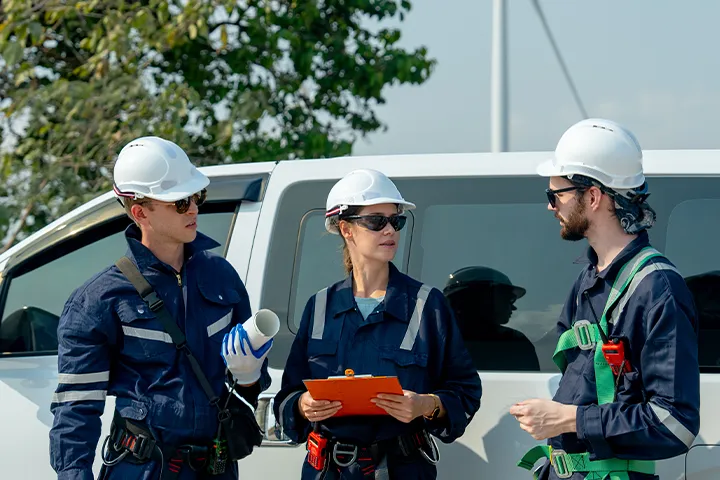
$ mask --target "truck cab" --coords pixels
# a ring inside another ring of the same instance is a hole
[[[527,472],[516,467],[517,460],[535,443],[507,412],[512,403],[532,397],[552,397],[561,376],[551,359],[557,339],[555,328],[559,312],[582,266],[574,262],[585,253],[586,242],[565,242],[560,238],[558,222],[547,209],[547,180],[535,175],[536,166],[552,154],[543,152],[524,153],[442,154],[358,157],[215,166],[201,169],[211,179],[207,202],[200,209],[198,229],[221,243],[216,252],[226,257],[246,284],[253,311],[266,307],[277,313],[282,323],[269,358],[272,386],[262,395],[255,415],[266,434],[262,446],[239,464],[242,478],[263,474],[273,478],[297,478],[305,455],[305,445],[295,445],[283,434],[272,413],[274,393],[278,392],[285,362],[307,300],[315,292],[343,278],[341,239],[323,228],[325,199],[333,183],[352,170],[365,167],[380,170],[392,178],[405,198],[418,206],[409,216],[394,263],[402,272],[442,290],[452,272],[474,265],[500,273],[525,294],[512,300],[513,313],[503,326],[527,341],[508,342],[495,351],[477,341],[490,326],[483,317],[467,331],[466,346],[484,353],[473,357],[483,383],[482,406],[462,438],[450,445],[440,444],[439,478],[528,478]],[[57,322],[69,293],[126,252],[123,231],[130,221],[110,191],[62,217],[0,255],[0,422],[6,434],[0,439],[0,468],[5,478],[55,479],[48,457],[48,433],[53,421],[49,408],[57,382]],[[720,151],[646,151],[644,164],[651,191],[649,201],[657,213],[657,222],[649,232],[652,245],[669,257],[689,283],[700,313],[701,431],[688,455],[657,463],[660,478],[710,479],[720,477],[720,421],[714,414],[711,401],[720,396],[720,253]],[[101,440],[107,433],[115,402],[108,397]]]

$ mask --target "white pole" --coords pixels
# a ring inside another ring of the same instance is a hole
[[[507,62],[506,47],[507,43],[506,28],[506,0],[493,0],[492,50],[491,57],[491,152],[502,152],[508,150],[508,104],[507,81]]]

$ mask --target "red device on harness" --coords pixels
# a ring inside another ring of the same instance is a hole
[[[310,465],[317,470],[321,471],[325,468],[328,453],[327,450],[328,439],[322,437],[320,433],[316,432],[309,433],[307,444],[307,449],[308,453],[307,460]]]
[[[617,338],[609,339],[603,330],[593,306],[591,302],[587,290],[584,294],[598,328],[602,343],[601,347],[603,355],[611,369],[615,377],[619,377],[623,373],[629,373],[633,370],[629,361],[626,357],[626,350],[625,339],[619,339]]]
[[[629,360],[627,360],[625,350],[625,341],[615,338],[608,342],[604,342],[601,347],[603,355],[611,369],[613,373],[616,377],[623,373],[630,373],[632,370]]]

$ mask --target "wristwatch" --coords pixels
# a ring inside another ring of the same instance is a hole
[[[440,410],[441,402],[438,396],[434,394],[428,394],[428,396],[432,397],[434,402],[435,406],[433,410],[430,414],[431,415],[424,415],[424,417],[428,420],[432,421],[437,419],[440,413],[441,409]]]

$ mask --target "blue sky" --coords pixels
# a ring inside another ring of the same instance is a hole
[[[720,148],[720,85],[720,29],[716,26],[720,15],[720,2],[701,1],[615,0],[598,1],[539,0],[589,115],[614,119],[633,130],[644,149]],[[492,0],[413,0],[413,9],[402,25],[404,47],[426,45],[439,64],[429,81],[418,87],[396,87],[386,90],[387,104],[378,109],[379,116],[389,127],[387,132],[374,134],[356,144],[354,154],[380,154],[490,151],[490,65]],[[552,150],[564,130],[581,117],[530,0],[507,0],[510,110],[509,146],[512,151]]]

